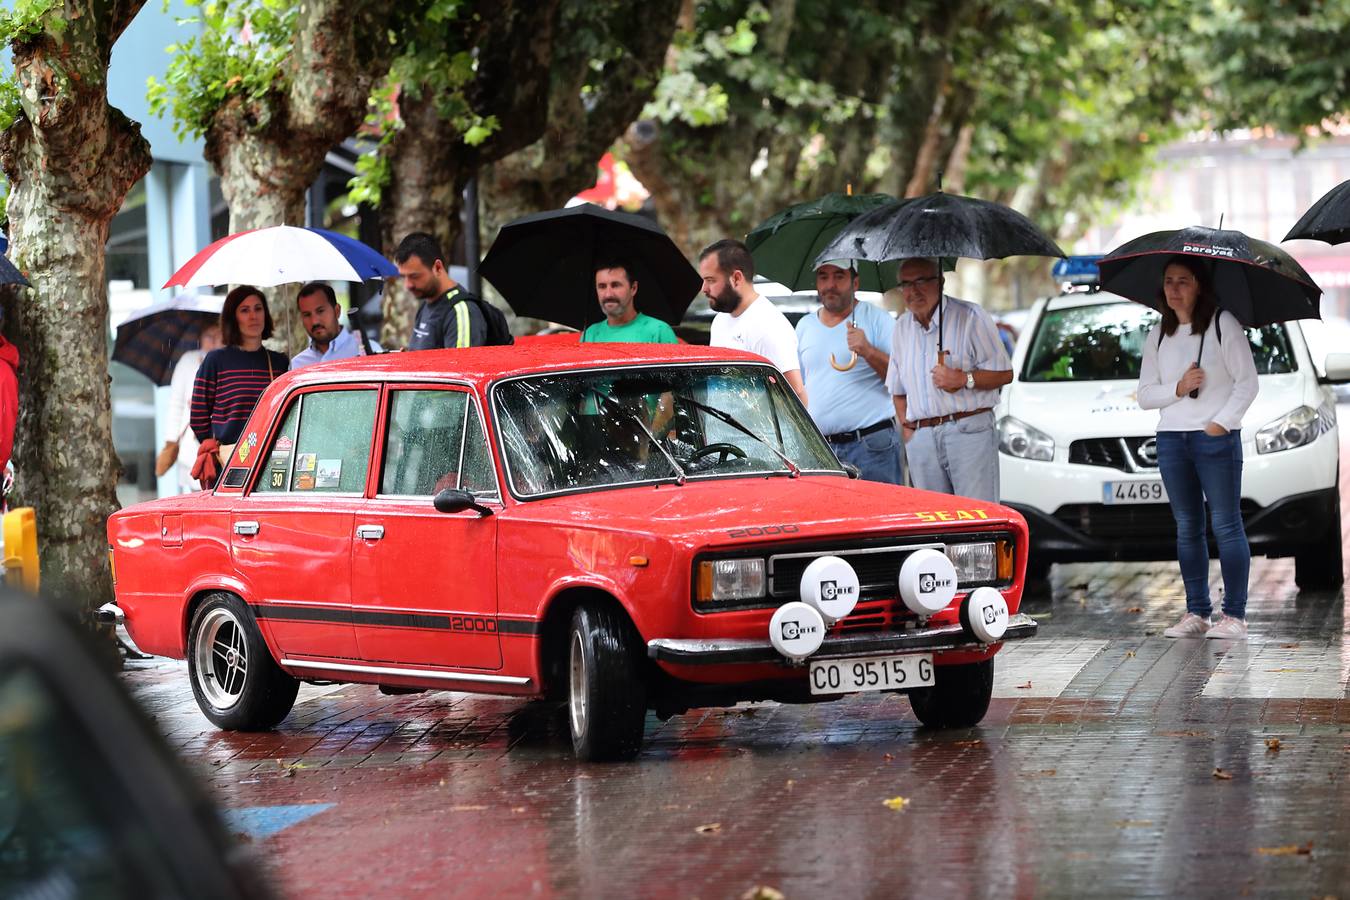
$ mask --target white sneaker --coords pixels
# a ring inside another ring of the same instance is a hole
[[[1204,637],[1216,639],[1246,639],[1248,630],[1246,620],[1223,615],[1216,624],[1207,631]]]
[[[1199,637],[1205,635],[1210,629],[1210,619],[1187,612],[1177,624],[1164,630],[1164,636],[1170,638],[1180,638]]]

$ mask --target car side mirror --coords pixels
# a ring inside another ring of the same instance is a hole
[[[1325,383],[1343,383],[1350,382],[1350,353],[1330,353],[1326,356],[1324,369],[1326,374],[1321,380]]]
[[[469,509],[473,509],[483,516],[489,516],[493,513],[491,509],[478,503],[470,491],[448,488],[436,494],[433,500],[434,509],[442,513],[454,513]]]
[[[862,478],[860,467],[850,462],[841,462],[841,463],[849,478],[853,480],[857,480]]]

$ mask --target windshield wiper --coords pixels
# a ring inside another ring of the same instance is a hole
[[[770,449],[784,464],[793,478],[801,476],[801,470],[799,466],[765,439],[756,434],[730,414],[722,410],[700,402],[686,395],[680,394],[677,398],[710,415],[751,437]]]
[[[652,445],[658,449],[667,460],[675,472],[677,485],[684,485],[686,481],[686,473],[673,456],[661,443],[650,430],[642,418],[619,402],[596,388],[592,387],[588,389],[598,397],[603,405],[617,411],[631,421],[636,423],[648,437]]]

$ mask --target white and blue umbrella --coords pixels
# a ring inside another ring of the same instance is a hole
[[[286,226],[273,226],[233,234],[216,241],[198,253],[175,273],[163,287],[178,286],[187,288],[228,284],[249,284],[261,287],[312,281],[363,281],[397,276],[397,268],[374,249],[355,239],[323,229]]]

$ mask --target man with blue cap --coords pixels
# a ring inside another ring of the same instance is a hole
[[[891,397],[884,381],[889,363],[893,322],[887,311],[857,298],[858,279],[852,259],[836,259],[823,262],[816,269],[816,288],[822,306],[815,313],[803,317],[796,326],[801,373],[806,386],[809,412],[840,460],[857,466],[866,480],[903,484],[902,452]]]

